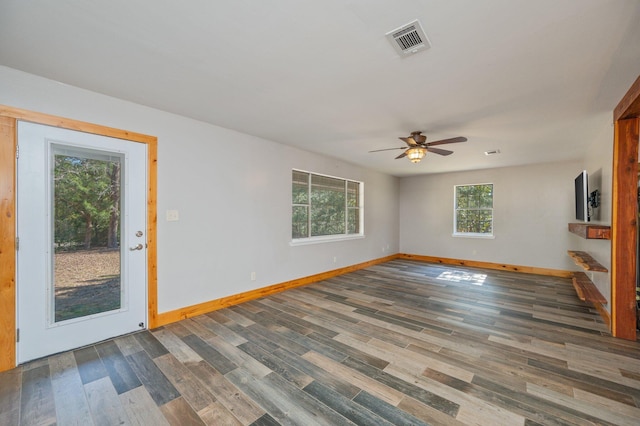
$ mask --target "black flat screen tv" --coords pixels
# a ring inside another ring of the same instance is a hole
[[[589,211],[588,188],[588,175],[586,170],[583,170],[575,179],[575,198],[576,220],[586,222],[590,221]]]

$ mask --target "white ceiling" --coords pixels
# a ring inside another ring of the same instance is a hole
[[[624,93],[640,73],[640,0],[279,0],[189,1],[127,0],[93,1],[79,0],[0,0],[0,64],[69,84],[331,156],[397,176],[578,159]],[[367,153],[372,150],[404,145],[397,138],[415,130],[424,130],[430,140],[466,135],[469,142],[441,147],[455,151],[451,156],[428,155],[420,164],[411,164],[407,159],[393,160],[401,151]],[[406,58],[399,57],[385,37],[386,32],[419,18],[433,47]],[[483,152],[500,148],[501,155],[488,157]]]

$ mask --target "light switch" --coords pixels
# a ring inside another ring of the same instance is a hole
[[[179,219],[179,214],[178,210],[167,210],[166,213],[166,221],[178,221]]]

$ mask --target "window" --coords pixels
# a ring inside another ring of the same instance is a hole
[[[307,239],[316,237],[339,236],[347,236],[362,235],[362,183],[338,178],[315,174],[297,170],[293,170],[292,175],[292,239]]]
[[[454,213],[454,235],[481,236],[493,237],[493,184],[477,184],[475,185],[455,185]]]

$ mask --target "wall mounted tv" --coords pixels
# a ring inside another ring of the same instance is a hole
[[[575,179],[575,198],[576,220],[587,222],[590,221],[589,208],[588,175],[586,170],[583,170]]]

